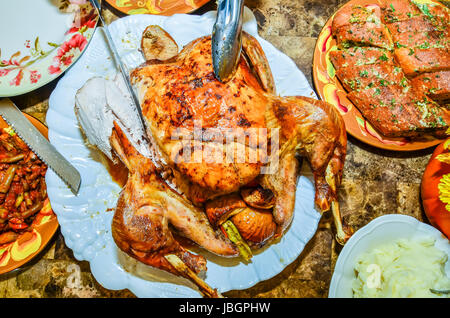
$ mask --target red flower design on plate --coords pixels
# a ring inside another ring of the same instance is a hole
[[[19,86],[21,83],[23,76],[23,69],[20,69],[20,70],[17,75],[17,76],[14,77],[12,81],[10,81],[10,85],[13,86]]]
[[[74,57],[79,55],[84,49],[88,43],[86,38],[80,33],[75,33],[71,39],[63,43],[59,49],[57,54],[54,59],[55,59],[56,64],[52,65],[48,68],[50,74],[54,74],[62,72],[62,68],[68,67],[72,62]]]
[[[32,70],[34,71],[30,71],[30,80],[32,84],[37,83],[37,81],[41,78],[41,74],[39,74],[37,70]]]
[[[15,77],[9,82],[10,86],[20,86],[24,77],[26,72],[30,72],[30,82],[33,84],[37,83],[41,76],[37,70],[29,70],[25,62],[29,60],[30,56],[24,56],[18,62],[15,58],[21,55],[20,51],[14,54],[9,60],[0,60],[0,77],[7,76],[11,72],[19,71],[18,72]]]
[[[0,69],[0,77],[8,75],[9,73],[12,69]]]

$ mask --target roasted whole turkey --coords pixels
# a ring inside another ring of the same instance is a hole
[[[335,220],[337,241],[344,243],[353,232],[341,222],[337,193],[345,160],[347,139],[343,120],[337,110],[330,104],[310,98],[299,96],[281,97],[276,94],[274,81],[264,53],[256,39],[244,32],[243,37],[243,50],[236,71],[230,80],[224,84],[215,78],[212,65],[210,36],[201,37],[188,44],[178,53],[173,39],[158,27],[152,25],[144,32],[146,41],[142,45],[145,56],[153,58],[131,72],[131,81],[138,94],[141,109],[146,121],[145,129],[139,129],[135,110],[129,108],[130,102],[120,76],[114,80],[93,77],[77,93],[75,110],[88,142],[96,146],[112,160],[120,159],[128,169],[129,176],[118,201],[112,225],[113,238],[120,249],[141,262],[193,280],[206,296],[217,296],[196,279],[194,275],[206,269],[206,261],[203,256],[190,253],[176,238],[182,236],[211,252],[224,257],[236,257],[241,255],[248,261],[254,248],[259,248],[282,236],[292,222],[294,211],[295,195],[301,157],[305,157],[311,166],[315,181],[315,202],[320,211],[332,211]],[[183,271],[173,261],[173,256],[185,266]]]

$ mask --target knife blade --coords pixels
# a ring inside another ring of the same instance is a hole
[[[222,82],[226,82],[233,74],[241,54],[242,42],[242,22],[244,7],[244,0],[220,0],[218,4],[216,20],[212,32],[212,51],[213,67],[216,78]]]
[[[113,55],[114,60],[117,65],[126,85],[128,91],[131,97],[131,100],[134,105],[133,105],[136,109],[142,126],[145,132],[146,130],[146,123],[144,119],[140,105],[139,100],[131,84],[129,73],[126,67],[122,61],[110,32],[108,26],[105,22],[101,14],[101,6],[97,0],[90,0],[91,4],[93,5],[97,12],[101,23],[103,27],[103,32],[106,37],[109,47]]]
[[[80,174],[73,165],[68,162],[56,149],[22,113],[12,101],[8,98],[0,99],[0,115],[14,130],[17,134],[42,161],[50,168],[67,184],[74,194],[77,194],[79,190],[81,182],[81,178]]]

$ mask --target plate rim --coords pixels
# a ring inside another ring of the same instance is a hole
[[[125,7],[121,7],[116,4],[116,0],[106,0],[107,4],[116,10],[123,14],[128,15],[134,15],[134,14],[127,13],[130,11],[123,8]],[[200,5],[196,5],[196,7],[191,9],[192,10],[181,10],[171,14],[171,15],[176,14],[186,14],[191,13],[197,10],[208,3],[212,1],[213,0],[202,0]],[[159,13],[139,13],[142,14],[149,14],[166,16],[168,15],[164,13],[166,12],[163,12]],[[184,2],[186,1],[180,0],[178,1],[180,2]]]

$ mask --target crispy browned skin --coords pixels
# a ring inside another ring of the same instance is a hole
[[[363,46],[375,46],[388,49],[392,47],[392,43],[388,34],[384,27],[380,27],[371,31],[367,31],[366,24],[357,24],[353,25],[346,25],[337,29],[334,33],[336,37],[338,45],[342,47],[348,47],[352,45],[352,43],[357,43]]]
[[[276,232],[277,225],[274,221],[272,213],[270,211],[254,209],[255,208],[248,208],[231,217],[232,222],[239,230],[241,236],[252,248],[260,248],[269,242],[271,238],[273,238]]]
[[[337,202],[337,188],[340,184],[346,154],[347,138],[343,119],[333,106],[327,103],[306,97],[296,96],[297,97],[276,98],[267,114],[267,126],[280,128],[280,149],[278,169],[273,173],[263,175],[261,181],[263,187],[271,190],[275,195],[274,217],[281,230],[285,230],[292,220],[294,210],[296,185],[299,168],[299,163],[295,156],[299,155],[304,156],[310,163],[315,179],[315,202],[321,211],[328,211],[332,206],[332,202]]]
[[[382,13],[382,19],[385,24],[388,24],[411,19],[418,17],[425,17],[435,25],[439,29],[445,30],[449,22],[450,12],[445,6],[437,3],[433,4],[428,2],[426,3],[419,1],[414,2],[409,0],[382,0],[380,5]]]
[[[248,206],[239,194],[233,193],[234,194],[225,195],[207,202],[205,208],[207,214],[213,226],[218,227],[225,221],[230,219],[238,230],[243,239],[251,246],[254,248],[259,248],[266,244],[275,234],[277,227],[277,225],[274,220],[271,209],[259,209]]]
[[[349,91],[364,89],[372,89],[374,93],[376,88],[400,83],[406,80],[405,75],[400,68],[396,65],[393,54],[390,51],[376,48],[364,47],[354,47],[344,50],[330,51],[330,59],[336,69],[337,76],[346,90]]]
[[[205,210],[209,220],[214,227],[218,227],[226,220],[234,214],[234,213],[239,212],[246,208],[247,206],[240,196],[236,193],[226,195],[222,196],[213,200],[208,201],[205,205]]]
[[[348,97],[376,129],[385,136],[395,137],[402,136],[417,136],[424,132],[443,131],[447,128],[450,121],[448,113],[431,100],[422,92],[414,89],[401,68],[397,66],[393,57],[388,51],[376,48],[349,48],[351,49],[331,52],[330,57],[332,62],[336,67],[336,74],[345,88],[349,92]]]
[[[135,150],[119,127],[115,125],[111,139],[113,148],[129,170],[129,176],[127,182],[120,195],[115,211],[112,224],[112,233],[114,240],[119,248],[133,257],[144,263],[175,274],[177,273],[164,256],[171,254],[175,254],[190,268],[196,273],[206,269],[206,260],[201,256],[195,255],[187,251],[175,240],[170,229],[169,224],[176,228],[178,233],[190,239],[211,252],[224,256],[236,256],[237,252],[233,245],[219,232],[214,232],[210,226],[202,210],[198,210],[171,190],[158,175],[151,160],[144,157]]]
[[[382,17],[382,21],[386,24],[392,23],[400,21],[408,20],[421,14],[419,8],[409,1],[401,0],[382,0],[381,3]]]
[[[151,61],[131,73],[132,83],[138,87],[143,112],[147,120],[149,131],[170,166],[189,182],[187,197],[197,205],[225,194],[237,192],[240,188],[252,183],[261,173],[261,168],[278,155],[280,164],[273,173],[261,176],[261,185],[273,192],[276,198],[273,214],[279,233],[283,232],[292,221],[298,166],[297,155],[304,155],[311,164],[316,180],[316,201],[321,211],[327,211],[337,199],[337,188],[340,182],[346,151],[346,136],[344,124],[340,115],[332,105],[306,97],[281,97],[274,95],[274,84],[267,61],[259,44],[253,37],[244,34],[243,45],[247,56],[241,56],[236,72],[230,81],[222,83],[214,77],[211,53],[211,37],[202,37],[188,44],[176,57],[163,63]],[[237,139],[230,145],[206,135],[196,138],[194,126],[198,122],[202,128],[211,128],[220,131],[229,131],[238,136],[242,136],[242,129],[247,129],[244,139]],[[224,162],[209,162],[208,150],[232,147],[246,150],[242,161]],[[280,130],[280,152],[269,148],[267,140],[258,138],[258,132],[252,132],[249,128],[268,128],[268,137],[272,139],[272,130]],[[177,160],[186,154],[186,142],[172,138],[178,129],[184,130],[184,136],[191,134],[194,140],[191,144],[188,161]],[[349,236],[340,230],[341,241],[345,241]],[[199,163],[192,159],[197,155],[204,158]],[[252,68],[247,61],[259,67]],[[250,159],[255,154],[256,162]]]
[[[396,59],[403,70],[408,77],[413,77],[422,73],[432,72],[446,70],[450,69],[449,32],[449,10],[442,5],[422,4],[415,4],[409,1],[403,0],[404,1],[385,2],[383,8],[384,17],[393,39]]]
[[[381,89],[380,95],[374,96],[369,90],[355,91],[348,94],[348,98],[370,119],[373,126],[385,136],[394,137],[419,137],[427,133],[438,136],[445,132],[450,121],[447,111],[439,107],[435,102],[431,100],[425,95],[420,93],[408,94],[403,94],[401,86],[388,86]],[[387,102],[392,100],[392,104]]]
[[[258,175],[262,164],[259,157],[254,163],[245,158],[244,162],[216,163],[213,156],[205,157],[209,153],[227,151],[222,141],[215,141],[213,136],[195,136],[194,125],[198,125],[202,128],[217,128],[223,137],[227,129],[244,129],[265,127],[264,116],[266,97],[254,91],[260,88],[245,60],[241,59],[240,66],[232,80],[225,85],[215,79],[211,64],[210,45],[210,37],[204,37],[193,42],[180,53],[174,62],[170,63],[149,65],[135,70],[132,75],[136,83],[140,79],[153,78],[151,85],[143,85],[145,90],[142,106],[143,111],[148,121],[150,130],[159,146],[170,162],[187,178],[198,187],[211,190],[215,195],[237,191],[243,185],[251,181]],[[181,141],[173,139],[178,130],[194,133],[190,156],[185,161],[181,157],[187,153],[180,150],[186,145]],[[229,145],[229,148],[244,148],[247,157],[250,151],[258,156],[259,150],[249,146],[248,137],[241,142],[237,137],[235,142]],[[197,197],[193,201],[205,201],[205,198]]]
[[[262,209],[270,209],[274,206],[275,198],[273,193],[271,190],[260,187],[262,186],[258,186],[253,188],[246,188],[242,189],[240,193],[242,197],[246,204],[252,207]]]
[[[441,47],[445,46],[447,40],[445,39],[446,31],[435,27],[429,19],[422,15],[410,19],[392,23],[387,25],[387,27],[393,38],[395,43],[395,48],[405,47],[415,49],[413,48]]]
[[[176,43],[170,35],[164,30],[160,27],[156,25],[149,25],[143,32],[141,42],[141,50],[146,60],[156,59],[157,58],[160,60],[165,60],[169,59],[174,56],[178,53],[178,47]]]
[[[447,128],[450,120],[447,110],[441,108],[432,99],[441,101],[446,98],[445,79],[428,83],[422,82],[423,76],[412,82],[411,79],[421,74],[436,74],[447,71],[450,67],[448,16],[448,10],[442,6],[427,4],[416,4],[407,0],[381,1],[381,25],[386,25],[393,43],[393,50],[383,50],[378,43],[368,44],[361,41],[352,41],[350,45],[340,46],[340,50],[330,52],[330,59],[335,67],[337,76],[348,93],[348,97],[356,106],[367,120],[383,135],[389,137],[419,137],[425,134],[433,134],[440,137]],[[355,6],[347,6],[342,10],[343,14],[337,13],[332,24],[343,24],[350,19],[358,18],[364,10]],[[360,32],[358,23],[350,23],[348,39]],[[375,16],[379,11],[379,7],[374,5],[372,11]],[[339,42],[340,33],[334,30],[334,35]]]
[[[372,6],[368,7],[360,5],[348,5],[340,9],[338,13],[333,17],[332,25],[332,29],[336,30],[342,26],[354,24],[359,23],[372,23],[376,24],[380,20],[381,16],[380,11],[381,13],[380,7],[376,6]]]
[[[366,46],[375,46],[388,49],[392,48],[392,41],[386,27],[381,22],[381,12],[379,6],[365,6],[355,5],[353,6],[345,6],[336,14],[332,22],[332,32],[335,36],[339,46],[349,46],[356,44]]]
[[[448,49],[438,48],[437,47],[424,49],[416,48],[412,49],[403,47],[395,50],[396,59],[397,59],[403,70],[408,77],[413,77],[419,74],[424,73],[446,70],[450,69],[450,54]]]
[[[422,91],[431,98],[442,103],[446,103],[450,98],[450,71],[439,71],[441,72],[429,73],[425,73],[421,75],[415,77],[411,80],[412,86],[418,90]]]

